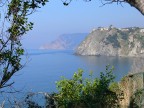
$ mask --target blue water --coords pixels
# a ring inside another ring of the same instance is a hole
[[[129,58],[112,57],[100,56],[80,56],[74,55],[74,52],[69,50],[70,51],[59,51],[37,50],[29,50],[23,58],[23,63],[26,63],[23,69],[16,74],[13,78],[12,80],[16,83],[13,85],[15,89],[24,91],[25,92],[29,91],[36,92],[40,91],[47,92],[51,92],[56,91],[56,87],[55,82],[61,79],[61,75],[67,78],[71,78],[74,72],[75,72],[80,68],[84,70],[84,74],[86,78],[88,76],[90,71],[93,71],[94,75],[98,77],[100,73],[105,71],[105,66],[109,64],[115,67],[114,74],[116,77],[115,81],[118,81],[125,75],[129,72],[133,61],[133,59]]]
[[[60,80],[62,75],[63,76],[70,79],[76,71],[80,68],[84,70],[84,77],[88,77],[88,76],[92,70],[95,77],[99,77],[100,73],[100,72],[104,72],[105,70],[106,65],[110,64],[110,65],[115,67],[115,69],[113,72],[115,76],[116,76],[115,81],[120,81],[120,80],[123,76],[127,75],[130,70],[131,72],[131,69],[133,65],[134,62],[136,67],[140,67],[142,66],[138,64],[137,65],[137,60],[140,64],[144,64],[144,62],[140,62],[142,59],[123,57],[116,57],[96,56],[82,56],[74,55],[74,51],[68,50],[69,51],[65,51],[51,50],[52,51],[46,50],[27,50],[25,54],[22,58],[22,63],[25,64],[24,68],[15,74],[11,80],[11,81],[15,82],[12,87],[4,88],[6,89],[1,89],[1,91],[10,92],[16,92],[14,93],[9,93],[11,94],[5,93],[1,93],[0,103],[4,102],[2,101],[8,99],[14,101],[12,100],[17,100],[21,102],[21,100],[24,100],[27,94],[27,92],[47,92],[51,93],[53,92],[57,92],[56,85],[56,81]],[[9,108],[9,101],[5,101],[8,102],[8,108]]]

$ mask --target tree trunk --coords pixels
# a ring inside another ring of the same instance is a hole
[[[130,4],[132,6],[139,10],[142,14],[143,16],[144,14],[144,0],[126,0],[126,2]]]

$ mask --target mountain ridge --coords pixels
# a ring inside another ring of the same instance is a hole
[[[51,42],[41,46],[40,49],[55,49],[58,50],[56,49],[61,50],[74,50],[85,38],[88,34],[89,33],[72,33],[70,34],[65,34],[61,35],[55,40]]]

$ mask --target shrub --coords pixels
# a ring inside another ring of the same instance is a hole
[[[83,78],[83,70],[81,69],[77,70],[79,71],[73,75],[72,79],[68,79],[64,78],[56,83],[59,92],[55,97],[58,103],[59,107],[64,108],[81,108],[79,107],[85,108],[83,107],[90,108],[96,108],[94,107],[101,108],[108,108],[113,107],[111,108],[118,107],[118,99],[116,93],[110,89],[110,85],[113,81],[115,77],[114,76],[112,72],[113,70],[113,66],[111,69],[110,66],[106,66],[106,68],[105,73],[101,72],[100,74],[100,78],[92,78],[93,74],[88,78]]]

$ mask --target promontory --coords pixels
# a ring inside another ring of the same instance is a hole
[[[93,29],[92,31],[81,44],[77,47],[76,52],[76,54],[81,55],[99,55],[112,56],[116,56],[133,57],[144,57],[144,28],[135,27],[121,28],[116,28],[111,26],[107,28],[103,27],[98,27],[97,29]]]

